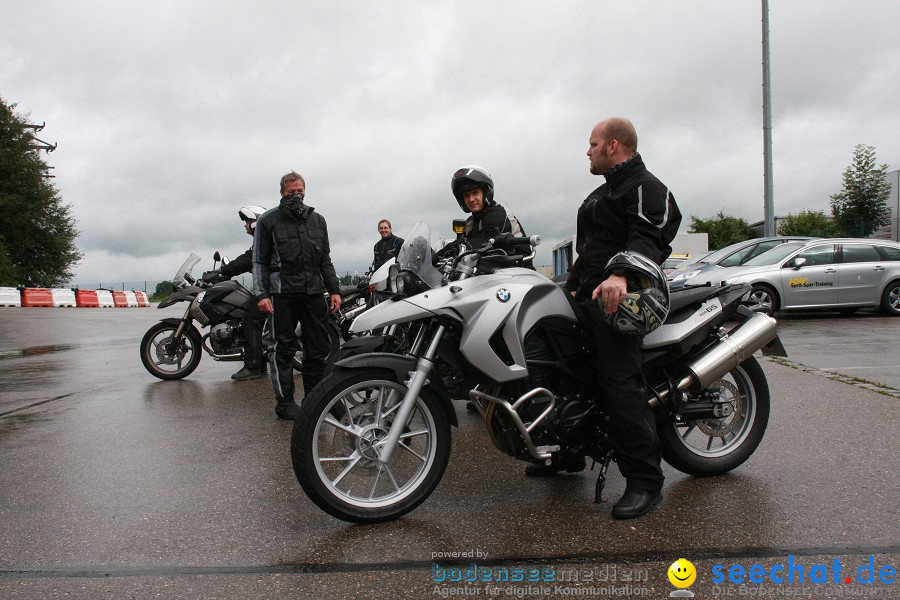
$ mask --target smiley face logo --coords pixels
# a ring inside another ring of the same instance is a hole
[[[667,572],[669,580],[673,586],[680,588],[686,588],[693,584],[696,578],[697,572],[693,564],[684,558],[680,558],[671,565]]]

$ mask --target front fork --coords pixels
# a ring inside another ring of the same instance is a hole
[[[189,324],[191,319],[190,312],[191,305],[189,302],[186,310],[178,326],[173,334],[173,339],[180,339],[184,333],[185,328]]]
[[[435,332],[427,349],[417,362],[416,369],[410,373],[410,379],[405,383],[407,390],[401,402],[396,416],[386,437],[382,439],[376,447],[379,454],[379,460],[383,463],[388,463],[393,453],[396,448],[421,391],[428,384],[429,378],[434,368],[433,360],[437,351],[438,345],[445,331],[445,325],[440,325]]]

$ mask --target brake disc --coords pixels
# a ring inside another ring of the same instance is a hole
[[[731,412],[729,416],[716,419],[703,419],[696,422],[697,428],[705,434],[711,437],[720,437],[729,434],[739,428],[743,406],[743,400],[738,389],[732,382],[725,380],[718,380],[710,386],[718,389],[720,399],[725,401],[731,408]]]

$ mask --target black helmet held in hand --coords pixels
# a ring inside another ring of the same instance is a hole
[[[660,266],[640,253],[629,251],[623,251],[614,255],[606,265],[603,275],[604,280],[612,274],[622,275],[626,278],[628,292],[625,298],[619,305],[616,312],[611,315],[604,310],[602,301],[598,298],[603,316],[610,325],[618,332],[625,335],[645,335],[657,329],[665,320],[669,312],[670,298],[667,280]]]
[[[475,165],[468,165],[457,170],[452,177],[451,182],[451,189],[461,208],[465,212],[471,212],[463,200],[463,193],[480,187],[483,191],[484,197],[484,207],[486,208],[494,205],[493,197],[494,193],[494,183],[490,174],[482,167]]]

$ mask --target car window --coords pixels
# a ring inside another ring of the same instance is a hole
[[[869,244],[844,244],[842,250],[842,262],[847,263],[874,262],[878,262],[882,260],[876,248]]]
[[[747,259],[751,259],[773,248],[782,244],[784,240],[769,240],[771,241],[762,242],[755,246],[751,254],[745,259],[744,263],[746,265]]]
[[[745,262],[743,266],[755,266],[772,265],[777,263],[781,260],[805,245],[801,242],[788,242],[776,246],[767,251],[757,255]]]
[[[892,246],[878,246],[879,251],[883,254],[885,259],[891,261],[900,261],[900,248]]]
[[[806,262],[805,266],[810,266],[830,264],[835,262],[834,256],[835,248],[835,244],[825,244],[810,248],[798,254],[795,258],[805,258]]]
[[[737,251],[717,263],[720,267],[727,267],[736,266],[742,264],[746,258],[750,257],[754,246],[751,246]]]

